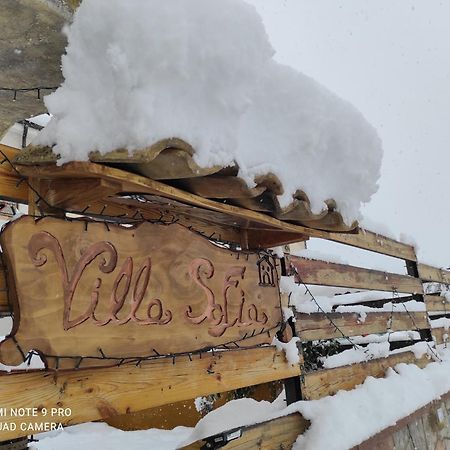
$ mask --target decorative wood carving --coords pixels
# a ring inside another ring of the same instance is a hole
[[[278,287],[277,260],[270,255],[236,252],[216,246],[180,225],[142,224],[135,228],[80,221],[70,222],[49,217],[36,221],[30,217],[24,217],[8,225],[1,235],[1,244],[9,274],[9,290],[17,295],[12,296],[15,314],[12,336],[0,345],[0,358],[4,364],[18,364],[31,349],[42,354],[51,368],[62,368],[83,365],[113,365],[125,359],[192,352],[233,343],[234,348],[271,342],[281,320],[280,301]]]

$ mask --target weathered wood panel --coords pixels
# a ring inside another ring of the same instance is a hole
[[[100,201],[113,194],[120,191],[120,184],[97,178],[79,178],[77,179],[63,179],[49,180],[46,185],[42,181],[40,189],[41,193],[48,203],[55,207],[73,209],[81,211],[93,203]]]
[[[386,291],[395,291],[404,293],[423,294],[423,287],[420,280],[410,276],[395,274],[334,263],[297,257],[290,257],[291,264],[297,273],[296,280],[306,284],[330,286],[367,289]]]
[[[425,282],[437,282],[446,284],[450,284],[450,271],[433,267],[428,265],[419,263],[418,266],[419,277]]]
[[[417,261],[415,250],[413,246],[405,244],[367,230],[359,229],[357,234],[330,233],[328,240],[341,243],[355,247],[372,251],[378,253],[406,260]]]
[[[363,322],[359,313],[328,313],[330,314],[316,313],[306,314],[300,313],[296,314],[296,320],[295,325],[297,333],[303,341],[339,338],[343,336],[336,327],[340,329],[345,336],[356,336],[379,333],[384,333],[389,330],[396,331],[401,331],[421,329],[430,329],[427,314],[423,312],[395,312],[391,314],[390,312],[381,312],[379,313],[367,313]]]
[[[196,354],[191,360],[186,356],[177,358],[174,364],[171,358],[142,363],[139,367],[130,363],[119,367],[55,372],[39,371],[24,373],[0,373],[0,398],[6,415],[2,415],[2,423],[16,424],[17,430],[0,431],[0,440],[6,440],[28,434],[33,434],[32,430],[23,431],[30,423],[57,422],[68,425],[103,419],[114,415],[137,411],[170,403],[258,384],[300,375],[298,365],[293,366],[286,362],[284,354],[278,352],[272,347],[213,353],[205,353],[200,357]],[[36,408],[36,416],[11,417],[11,408]],[[50,412],[52,408],[71,408],[71,415],[59,417],[42,414],[42,407]]]
[[[302,384],[302,394],[304,399],[309,400],[318,399],[329,395],[333,395],[340,390],[350,390],[363,383],[368,376],[379,378],[384,376],[387,369],[401,363],[412,363],[422,368],[426,366],[430,361],[425,357],[417,360],[411,351],[392,355],[386,358],[378,359],[362,363],[335,368],[316,371],[304,375],[304,380]]]
[[[50,367],[66,368],[84,365],[113,365],[124,359],[189,352],[239,341],[240,346],[270,343],[282,320],[278,285],[277,260],[266,254],[235,252],[217,247],[205,239],[178,225],[143,224],[136,227],[124,227],[79,221],[70,222],[48,217],[38,221],[30,217],[24,217],[8,225],[0,237],[6,263],[14,276],[19,314],[14,317],[13,339],[8,339],[0,345],[0,354],[3,361],[12,365],[19,363],[31,348],[42,353]]]
[[[181,448],[184,450],[194,450],[204,448],[207,442],[218,443],[223,442],[223,436],[228,437],[232,439],[226,445],[219,447],[228,450],[252,450],[256,449],[265,450],[270,450],[279,449],[286,450],[291,449],[299,435],[306,431],[310,423],[298,413],[293,414],[266,422],[238,429],[231,430],[207,440],[203,440]]]
[[[450,303],[448,302],[447,302],[446,298],[441,296],[435,295],[425,295],[424,298],[426,304],[426,308],[428,312],[443,312],[447,311],[450,312]]]

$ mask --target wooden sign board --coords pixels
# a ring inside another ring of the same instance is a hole
[[[112,365],[130,360],[193,352],[204,349],[245,347],[271,342],[282,320],[278,284],[278,262],[272,255],[238,252],[216,246],[204,238],[177,224],[168,225],[144,223],[136,227],[45,218],[36,221],[30,217],[24,217],[6,226],[0,237],[8,272],[9,290],[14,310],[14,324],[12,335],[0,345],[0,358],[3,363],[13,365],[20,363],[30,350],[38,351],[50,368],[70,368],[83,366]]]

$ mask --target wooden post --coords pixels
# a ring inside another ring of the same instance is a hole
[[[286,379],[283,381],[286,397],[286,401],[287,405],[294,403],[302,399],[300,378],[297,376],[290,378]],[[287,276],[290,269],[289,257],[290,255],[290,249],[289,245],[284,245],[283,248],[284,253],[284,257],[280,259],[282,276]],[[289,334],[285,333],[286,338],[288,335],[291,337],[295,336],[296,330],[292,323],[290,321],[285,325]],[[282,307],[288,307],[288,303],[289,299],[287,295],[282,295]],[[301,346],[300,341],[297,345],[300,356],[303,360]],[[300,376],[304,375],[301,372]]]
[[[409,260],[405,260],[407,272],[407,274],[416,278],[420,279],[417,262]],[[433,340],[431,329],[424,329],[419,331],[421,340],[429,341]],[[425,302],[424,295],[419,293],[414,293],[412,296],[415,301],[421,302]]]
[[[39,179],[37,178],[30,178],[29,177],[28,182],[31,187],[29,188],[28,201],[28,215],[33,216],[35,216],[40,215],[39,204],[39,198],[35,191],[38,191],[39,187]]]

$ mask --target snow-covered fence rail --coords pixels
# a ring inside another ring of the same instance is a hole
[[[361,289],[368,289],[393,292],[394,291],[408,293],[419,294],[423,293],[423,289],[421,281],[415,277],[404,275],[400,275],[357,267],[317,260],[308,259],[296,257],[291,257],[290,261],[295,271],[295,277],[297,282],[315,285],[343,287]]]
[[[419,263],[417,266],[419,276],[423,282],[436,282],[446,284],[450,284],[450,271],[443,269],[436,268],[428,265]]]
[[[372,312],[366,314],[363,319],[359,313],[318,313],[304,314],[300,313],[296,314],[295,328],[302,341],[310,341],[342,338],[342,333],[348,337],[358,336],[408,330],[421,330],[430,328],[428,320],[427,314],[423,312]]]
[[[414,258],[406,260],[409,275],[402,275],[340,264],[291,256],[289,260],[296,283],[302,285],[310,297],[307,309],[308,313],[296,313],[294,327],[297,335],[300,339],[304,361],[302,365],[301,389],[303,398],[314,398],[335,393],[337,389],[353,388],[368,376],[383,376],[386,368],[402,362],[408,362],[423,365],[423,357],[426,352],[430,358],[437,356],[434,351],[427,305],[436,308],[436,300],[423,295],[424,291]],[[341,294],[333,300],[342,306],[333,305],[333,312],[326,310],[316,299],[308,286],[317,286],[336,287],[363,290],[368,294],[372,291],[380,291],[374,298],[370,295],[361,296],[359,300],[346,300],[347,296]],[[383,292],[392,292],[392,298],[388,299],[379,296]],[[357,247],[366,247],[359,241]],[[377,249],[381,254],[384,245]]]
[[[10,425],[9,429],[2,428],[0,435],[2,440],[49,430],[40,428],[43,423],[47,429],[52,421],[68,425],[103,419],[118,414],[124,414],[200,396],[227,391],[266,382],[300,375],[299,368],[286,363],[282,354],[276,352],[274,346],[266,348],[207,353],[201,355],[178,357],[175,361],[169,358],[143,362],[138,366],[134,364],[125,364],[119,367],[90,369],[50,371],[38,370],[10,373],[2,372],[0,376],[0,389],[2,412],[2,422]],[[46,413],[55,408],[70,408],[70,413],[50,420]],[[31,408],[35,414],[23,416],[15,416],[13,412],[19,408]]]

